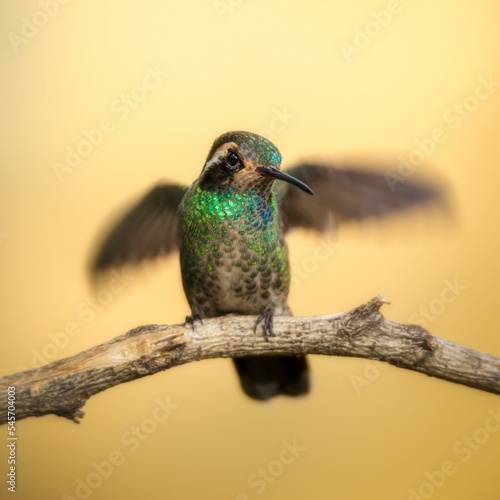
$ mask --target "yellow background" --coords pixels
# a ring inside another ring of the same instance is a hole
[[[425,1],[302,2],[249,0],[131,1],[69,1],[25,43],[12,44],[27,19],[44,23],[40,3],[3,1],[0,16],[1,99],[0,236],[0,359],[2,375],[30,366],[36,353],[49,353],[54,360],[82,350],[144,323],[180,323],[189,311],[181,287],[177,255],[133,271],[134,279],[91,319],[81,314],[81,304],[101,290],[92,288],[85,271],[96,237],[116,214],[161,179],[190,183],[197,177],[214,137],[233,128],[258,132],[271,126],[277,108],[295,116],[272,136],[288,164],[303,158],[338,157],[354,151],[409,152],[440,127],[448,138],[430,156],[431,167],[450,183],[456,206],[456,223],[450,228],[418,214],[377,229],[348,228],[340,232],[332,257],[316,267],[291,295],[289,304],[298,316],[347,310],[381,292],[392,302],[383,312],[393,320],[408,322],[431,304],[440,311],[427,326],[433,333],[493,354],[500,354],[498,327],[499,235],[500,89],[495,90],[455,129],[443,118],[450,108],[473,95],[481,77],[500,82],[500,6],[496,0]],[[306,400],[278,399],[262,405],[243,396],[229,360],[214,360],[184,366],[98,394],[88,402],[80,426],[51,415],[18,423],[18,500],[76,498],[77,480],[95,479],[93,462],[103,463],[116,451],[123,459],[90,495],[93,500],[114,498],[175,499],[408,499],[411,489],[436,499],[495,499],[500,497],[500,431],[483,433],[489,412],[500,412],[500,399],[496,396],[366,360],[311,357],[314,387]],[[106,117],[116,128],[59,183],[52,163],[63,162],[67,146],[74,147]],[[158,66],[168,74],[124,120],[112,104],[142,82],[148,68]],[[298,231],[289,238],[293,268],[306,264],[320,240]],[[366,28],[375,35],[348,61],[340,44],[354,44],[355,33]],[[50,338],[74,321],[81,331],[58,350]],[[292,463],[279,466],[283,441],[304,447]],[[450,304],[439,303],[447,279],[464,287]],[[166,421],[156,423],[157,398],[178,405]],[[434,487],[427,476],[452,461],[454,473]],[[126,438],[135,426],[151,431],[134,451]],[[280,472],[260,489],[252,481],[260,467]],[[399,5],[385,28],[373,23],[376,12]],[[476,436],[482,442],[467,454],[464,436]],[[6,473],[6,448],[1,445],[0,471]],[[1,498],[8,494],[2,481]]]

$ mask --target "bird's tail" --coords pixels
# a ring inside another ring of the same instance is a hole
[[[233,359],[239,376],[242,387],[246,394],[252,398],[259,400],[266,400],[280,394],[291,396],[298,396],[307,394],[310,387],[309,372],[305,356],[254,356],[250,357],[240,358]]]

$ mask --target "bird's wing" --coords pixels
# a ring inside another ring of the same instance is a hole
[[[359,221],[370,218],[383,218],[397,211],[404,210],[413,206],[434,204],[444,208],[445,202],[443,189],[429,183],[399,176],[399,178],[383,171],[378,172],[357,168],[342,168],[328,165],[307,163],[290,168],[284,171],[309,185],[315,193],[314,197],[284,183],[281,187],[278,196],[285,232],[296,226],[322,232],[332,229],[339,223],[346,221]]]
[[[177,209],[188,188],[183,186],[170,184],[161,184],[152,189],[141,201],[130,209],[115,225],[108,233],[99,247],[92,265],[91,272],[97,273],[108,268],[141,261],[174,251],[178,249],[178,222]]]

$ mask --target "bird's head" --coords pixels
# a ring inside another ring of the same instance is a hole
[[[236,190],[255,189],[265,192],[270,192],[275,180],[279,179],[296,186],[309,194],[313,194],[312,190],[303,182],[285,173],[280,170],[281,160],[281,154],[275,145],[267,139],[254,133],[239,131],[234,131],[223,134],[215,140],[209,153],[199,180],[200,185],[222,189],[231,187]]]

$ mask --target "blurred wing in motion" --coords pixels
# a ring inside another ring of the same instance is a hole
[[[414,207],[433,204],[444,210],[446,203],[443,189],[432,184],[421,181],[419,182],[391,174],[390,172],[364,170],[356,168],[338,168],[333,166],[307,163],[284,170],[289,174],[304,182],[312,188],[316,195],[311,196],[286,184],[282,187],[278,195],[285,233],[295,226],[322,232],[334,229],[338,223],[346,221],[360,221],[371,218],[383,218],[393,213]]]
[[[91,272],[95,274],[108,268],[119,266],[129,263],[135,263],[178,250],[178,228],[177,209],[188,188],[180,185],[164,184],[155,187],[136,205],[118,221],[101,243],[91,267]]]

